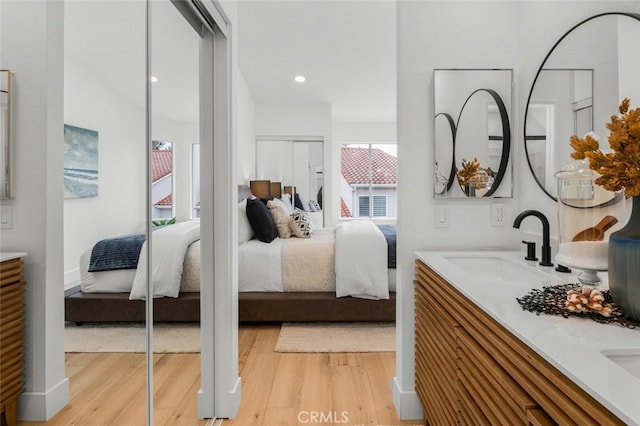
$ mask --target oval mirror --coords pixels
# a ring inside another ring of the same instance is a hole
[[[444,195],[450,190],[455,178],[455,160],[454,156],[456,127],[453,117],[447,113],[439,113],[435,115],[434,123],[435,139],[436,145],[440,147],[435,160],[434,171],[434,193],[435,197]]]
[[[461,159],[461,165],[457,173],[457,180],[466,195],[472,197],[492,196],[500,186],[506,172],[511,144],[509,119],[505,105],[499,94],[494,89],[477,89],[466,100],[460,112],[456,129],[456,147],[454,157]],[[464,166],[472,164],[471,170]]]
[[[12,173],[11,167],[12,163],[11,159],[12,155],[11,144],[11,74],[10,70],[0,70],[0,172],[0,199],[10,199],[12,195],[11,177]]]
[[[511,148],[511,129],[510,120],[512,100],[512,69],[435,69],[434,74],[434,99],[435,103],[434,130],[434,196],[440,198],[467,198],[512,197],[512,176],[509,160]]]
[[[571,148],[568,140],[573,134],[583,137],[588,131],[594,131],[600,138],[600,146],[606,149],[608,132],[605,126],[623,98],[629,97],[633,106],[640,106],[640,63],[637,59],[637,47],[640,42],[640,14],[611,12],[593,16],[575,25],[556,42],[543,61],[536,75],[529,94],[525,115],[524,132],[525,149],[528,165],[536,181],[546,194],[557,200],[557,185],[554,173],[570,160]]]

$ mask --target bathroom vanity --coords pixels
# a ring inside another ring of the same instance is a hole
[[[25,283],[24,278],[24,264],[22,258],[27,254],[23,253],[0,253],[0,388],[0,419],[3,425],[12,426],[17,423],[17,410],[18,400],[23,390],[24,378],[23,380],[24,302]]]
[[[525,262],[521,252],[417,252],[416,257],[415,300],[415,366],[416,390],[424,409],[427,424],[460,424],[481,425],[508,424],[543,425],[554,424],[603,425],[629,424],[640,425],[640,404],[637,398],[640,387],[640,330],[625,328],[615,324],[603,324],[587,319],[535,314],[522,310],[516,299],[525,295],[533,288],[576,281],[574,276],[555,272],[553,268],[540,266],[537,262]]]

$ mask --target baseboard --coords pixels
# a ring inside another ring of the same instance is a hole
[[[66,378],[46,392],[24,392],[19,399],[18,408],[18,418],[22,421],[47,421],[50,419],[67,405],[69,401],[69,380]]]
[[[398,382],[396,377],[393,377],[389,382],[393,397],[393,401],[397,414],[401,420],[414,420],[423,419],[424,416],[421,404],[415,391],[403,391]]]
[[[198,418],[216,418],[220,419],[225,418],[232,419],[236,417],[241,401],[241,378],[238,377],[231,391],[223,394],[219,397],[215,399],[215,407],[214,412],[210,412],[211,408],[208,403],[210,400],[200,388],[198,395]]]

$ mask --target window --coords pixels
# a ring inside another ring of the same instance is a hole
[[[201,144],[197,143],[192,144],[191,157],[192,183],[191,188],[192,188],[191,199],[191,212],[192,218],[200,218],[200,145]]]
[[[359,196],[359,217],[387,217],[387,196],[383,195],[373,195],[373,215],[370,214],[370,196]]]
[[[174,216],[173,205],[173,146],[172,142],[155,140],[151,142],[153,143],[152,155],[152,193],[153,219],[167,219]]]
[[[395,144],[344,144],[341,149],[341,217],[397,217],[397,157]]]

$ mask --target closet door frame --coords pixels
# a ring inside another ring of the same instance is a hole
[[[240,403],[240,380],[238,376],[237,273],[233,266],[238,264],[232,229],[237,229],[235,213],[237,201],[235,174],[235,156],[232,143],[231,58],[230,22],[218,0],[170,0],[201,37],[200,48],[200,110],[201,270],[200,310],[201,314],[201,387],[198,393],[198,418],[234,418]],[[153,425],[153,356],[152,347],[153,325],[153,303],[146,303],[147,340],[147,424]],[[151,83],[150,78],[151,8],[147,0],[147,146],[151,148]],[[147,214],[147,237],[151,248],[151,206]],[[151,153],[149,148],[147,163],[147,175],[151,173]],[[152,288],[147,287],[147,301],[153,301]],[[147,266],[151,267],[151,250],[147,250]],[[147,196],[149,202],[151,189],[149,185]],[[149,269],[146,276],[152,276]]]

